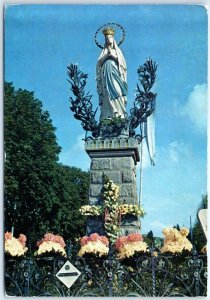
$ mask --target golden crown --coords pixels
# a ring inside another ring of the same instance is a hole
[[[114,37],[115,31],[112,27],[108,27],[104,29],[103,28],[103,33],[105,36],[108,35],[113,35]]]

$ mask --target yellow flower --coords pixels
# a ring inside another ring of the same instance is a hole
[[[12,237],[12,238],[5,241],[5,252],[10,255],[13,256],[21,256],[25,254],[27,252],[28,248],[23,246],[16,238]]]
[[[158,252],[156,251],[155,251],[151,254],[155,257],[157,257],[158,256]]]
[[[164,245],[161,249],[162,254],[164,252],[179,253],[185,250],[191,251],[192,249],[192,245],[190,241],[186,238],[186,236],[189,232],[190,231],[186,228],[181,228],[181,230],[180,231],[175,228],[167,228],[163,230],[163,234],[165,235]]]
[[[99,255],[99,257],[103,256],[108,254],[109,248],[99,240],[94,242],[90,241],[86,244],[83,246],[82,246],[77,255],[80,256],[82,256],[87,253],[90,254],[94,254]]]
[[[38,251],[36,251],[36,255],[40,255],[46,253],[46,252],[50,252],[54,251],[62,255],[62,256],[66,256],[66,252],[62,246],[58,243],[57,243],[50,241],[45,241],[41,243],[38,249]]]
[[[146,243],[138,241],[139,242],[131,242],[124,245],[124,246],[119,249],[118,256],[119,259],[123,259],[127,257],[132,257],[135,253],[136,252],[146,252],[148,247]]]
[[[180,231],[183,236],[187,236],[189,234],[189,230],[187,228],[183,227],[180,229]]]

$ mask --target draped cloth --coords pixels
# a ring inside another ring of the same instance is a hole
[[[147,146],[148,152],[150,159],[151,165],[155,166],[155,111],[153,111],[153,112],[148,118],[147,116],[147,120],[144,124],[144,135],[146,140],[146,144]]]
[[[99,102],[101,109],[100,122],[104,119],[111,118],[118,116],[125,118],[126,110],[127,82],[127,73],[126,62],[121,50],[119,48],[114,39],[113,48],[115,49],[117,56],[117,61],[110,57],[106,59],[102,65],[101,64],[100,59],[107,55],[108,51],[108,47],[104,47],[100,56],[97,63],[96,70],[97,89],[99,96]]]

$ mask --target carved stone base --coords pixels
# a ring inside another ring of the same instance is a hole
[[[137,233],[139,232],[141,227],[140,226],[140,221],[138,217],[131,214],[126,214],[128,215],[124,215],[121,220],[121,235],[127,235],[131,233]]]
[[[119,199],[120,203],[133,204],[138,204],[138,200],[136,184],[136,165],[139,160],[138,141],[134,138],[114,138],[112,139],[100,139],[90,140],[85,143],[85,149],[91,159],[90,174],[91,182],[90,180],[89,200],[90,205],[96,205],[100,204],[100,193],[102,188],[104,175],[109,176],[107,177],[120,187],[120,195]],[[121,225],[123,226],[127,226],[128,230],[134,232],[139,231],[140,224],[136,217],[135,222],[130,222],[130,225]],[[94,231],[97,232],[97,225]],[[88,223],[88,228],[90,227]]]

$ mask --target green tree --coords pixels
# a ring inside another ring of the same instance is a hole
[[[178,230],[180,230],[180,228],[179,224],[176,225],[172,227],[175,228]]]
[[[193,227],[193,241],[195,245],[197,250],[200,252],[202,248],[206,245],[207,241],[200,222],[197,215],[197,217],[196,221]],[[202,201],[198,209],[198,213],[201,209],[206,209],[207,207],[207,201],[208,203],[207,195],[202,198]]]
[[[12,224],[17,231],[23,231],[33,236],[37,231],[45,212],[58,200],[54,190],[54,184],[56,180],[56,163],[60,149],[56,141],[55,130],[50,119],[48,111],[42,111],[42,104],[39,100],[35,99],[33,93],[20,89],[16,91],[11,83],[5,83],[5,117],[4,121],[5,127],[5,218],[5,225],[9,230]]]
[[[150,230],[147,234],[145,238],[144,236],[144,241],[150,246],[154,245],[154,236],[152,230]]]
[[[5,199],[4,203],[5,209],[5,229],[10,231],[13,226],[15,229],[15,234],[22,232],[33,242],[41,238],[43,234],[50,231],[56,233],[62,233],[66,237],[72,237],[77,235],[77,226],[79,226],[79,234],[84,230],[84,220],[80,217],[78,209],[80,203],[84,204],[87,200],[89,175],[87,173],[75,168],[65,167],[58,163],[58,155],[61,149],[56,141],[55,128],[53,125],[48,112],[43,110],[41,101],[35,99],[33,93],[22,89],[16,90],[11,83],[5,83],[5,116],[4,120],[5,128]]]
[[[73,240],[84,235],[86,230],[86,217],[80,215],[79,208],[83,205],[88,204],[89,178],[89,173],[85,172],[78,168],[66,166],[59,164],[58,167],[58,171],[56,191],[60,200],[59,202],[55,203],[49,212],[47,229],[50,231],[56,232],[62,235],[65,239],[69,239]]]

